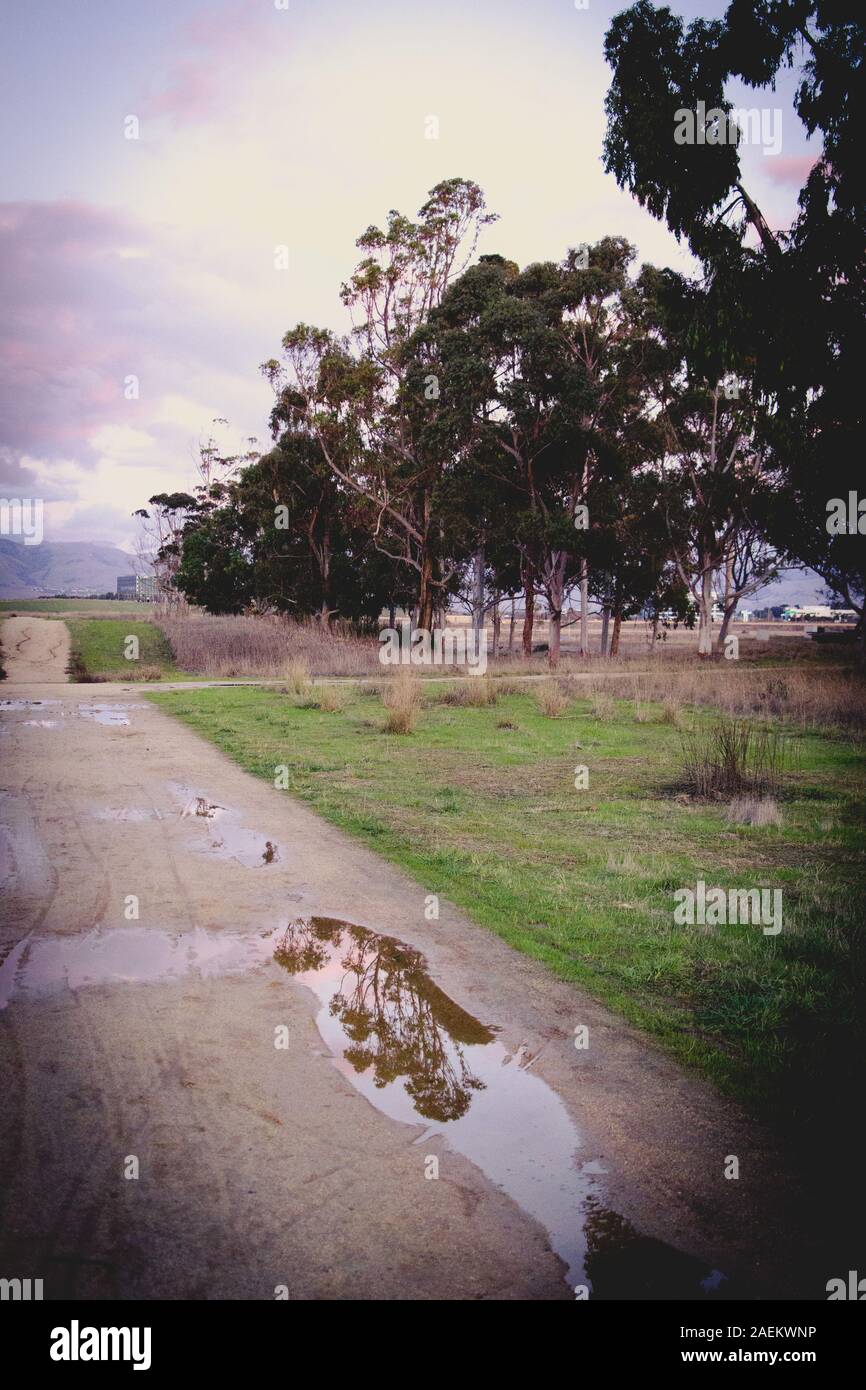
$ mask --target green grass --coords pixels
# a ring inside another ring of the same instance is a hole
[[[71,619],[66,622],[71,635],[71,666],[74,680],[101,678],[135,681],[148,672],[149,678],[177,677],[172,651],[161,629],[149,622],[102,619]],[[125,658],[126,638],[132,635],[138,637],[139,647],[138,661]]]
[[[75,612],[110,615],[124,613],[148,614],[151,608],[150,604],[126,600],[80,599],[25,599],[0,601],[0,612],[9,613],[29,613],[49,615],[53,613],[64,613]]]
[[[489,709],[429,704],[412,736],[384,735],[380,699],[356,690],[342,714],[303,708],[276,690],[234,688],[153,694],[153,701],[210,739],[247,769],[272,783],[277,765],[289,765],[290,792],[415,876],[425,891],[446,895],[479,923],[599,998],[724,1089],[789,1120],[817,1122],[860,1065],[864,1038],[863,962],[864,752],[862,745],[818,735],[801,737],[782,805],[783,825],[754,828],[728,824],[722,805],[695,802],[678,788],[681,738],[650,705],[650,723],[636,724],[631,703],[617,700],[612,719],[593,719],[589,700],[576,700],[559,719],[541,717],[530,694],[509,695]],[[785,924],[779,937],[765,937],[759,926],[681,927],[673,924],[673,892],[700,879],[724,887],[781,887]],[[590,767],[590,789],[574,790],[575,765]],[[691,711],[691,722],[713,720],[712,712]]]

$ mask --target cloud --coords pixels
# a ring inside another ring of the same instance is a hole
[[[811,169],[817,160],[814,154],[803,154],[799,155],[777,157],[766,161],[765,174],[772,182],[787,187],[793,187],[799,189],[805,182]]]

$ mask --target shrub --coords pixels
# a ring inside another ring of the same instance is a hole
[[[778,806],[774,799],[769,797],[759,798],[751,796],[734,799],[727,808],[727,820],[732,823],[756,826],[777,825],[782,824],[782,816]]]
[[[440,697],[440,703],[460,707],[488,707],[496,704],[500,692],[489,676],[470,678],[458,685],[446,689]]]
[[[615,702],[612,696],[604,692],[599,692],[592,695],[591,700],[591,710],[593,717],[601,721],[607,721],[613,718],[615,711]]]
[[[534,693],[536,704],[540,712],[547,717],[554,718],[558,717],[565,712],[570,703],[569,696],[559,683],[551,679],[538,684]]]
[[[288,662],[285,672],[285,678],[289,691],[296,696],[302,696],[308,694],[311,684],[309,666],[305,658],[295,658]]]
[[[699,797],[734,796],[740,793],[755,793],[766,796],[779,791],[786,763],[787,749],[785,741],[779,733],[736,718],[722,717],[715,722],[682,735],[682,761],[686,781],[691,791]]]
[[[409,734],[415,729],[421,706],[421,692],[419,682],[407,671],[402,671],[387,683],[382,695],[382,701],[387,713],[383,728],[384,732],[399,734]]]

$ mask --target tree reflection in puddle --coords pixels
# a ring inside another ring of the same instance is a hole
[[[328,1000],[329,1017],[338,1024],[345,1038],[341,1054],[358,1074],[369,1073],[376,1088],[382,1090],[403,1078],[404,1089],[418,1115],[438,1123],[454,1120],[467,1113],[473,1094],[486,1086],[473,1072],[465,1059],[466,1045],[485,1045],[493,1041],[494,1033],[461,1009],[433,983],[424,969],[422,955],[392,938],[384,937],[362,927],[314,917],[291,924],[275,950],[275,960],[295,976],[317,975],[338,986]],[[303,982],[315,987],[309,978]]]

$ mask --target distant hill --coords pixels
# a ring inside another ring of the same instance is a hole
[[[85,542],[43,542],[38,545],[26,545],[19,541],[0,537],[0,599],[37,598],[48,595],[103,593],[115,590],[118,575],[136,573],[137,563],[134,556],[116,547]]]

